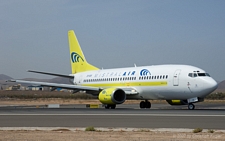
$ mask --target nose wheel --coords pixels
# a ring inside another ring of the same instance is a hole
[[[147,100],[143,101],[140,102],[140,106],[141,110],[143,108],[151,108],[151,103]]]
[[[189,104],[188,105],[188,109],[190,110],[194,110],[195,109],[195,105],[191,103]]]

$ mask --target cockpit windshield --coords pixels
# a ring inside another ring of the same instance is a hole
[[[207,73],[189,73],[188,76],[191,77],[203,77],[208,76],[209,77],[211,76]]]
[[[198,73],[198,76],[211,76],[207,73]]]

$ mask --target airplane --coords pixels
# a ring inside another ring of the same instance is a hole
[[[91,94],[98,97],[99,101],[104,104],[106,109],[115,109],[117,104],[121,104],[128,100],[141,100],[139,107],[148,109],[151,108],[151,104],[149,100],[166,100],[171,105],[188,105],[188,109],[191,110],[195,109],[195,103],[204,101],[205,97],[217,88],[217,83],[210,75],[200,68],[188,65],[171,65],[173,64],[165,65],[137,66],[124,68],[104,69],[100,69],[88,63],[82,51],[76,36],[73,30],[68,30],[68,37],[70,53],[70,59],[72,74],[63,74],[30,70],[28,72],[57,76],[69,78],[73,84],[64,84],[40,82],[19,80],[8,80],[11,82],[25,83],[55,88],[60,88],[73,90],[73,92],[84,91],[88,94]]]

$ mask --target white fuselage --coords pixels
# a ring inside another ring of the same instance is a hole
[[[217,88],[217,82],[212,78],[203,70],[199,68],[191,66],[185,65],[157,65],[153,66],[132,67],[128,68],[108,69],[102,70],[90,71],[74,74],[74,84],[78,85],[105,88],[113,87],[122,88],[131,88],[135,89],[138,93],[137,95],[133,95],[127,96],[127,99],[160,99],[167,100],[178,99],[182,100],[191,98],[196,97],[203,98],[209,94]]]

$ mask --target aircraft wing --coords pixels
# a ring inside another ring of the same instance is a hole
[[[120,89],[124,90],[125,94],[128,95],[134,95],[139,94],[135,89],[131,87],[126,87],[128,88],[122,88]]]
[[[43,86],[51,87],[56,88],[62,88],[66,89],[75,90],[82,91],[82,90],[87,92],[88,93],[95,95],[98,95],[101,90],[101,89],[97,87],[83,86],[78,85],[64,84],[53,83],[41,82],[32,81],[16,80],[8,80],[7,82],[25,83],[34,85]]]
[[[35,85],[42,86],[53,87],[53,89],[55,88],[59,88],[68,89],[76,91],[86,91],[86,93],[89,93],[93,95],[98,95],[103,89],[103,88],[87,86],[74,85],[68,84],[61,84],[55,83],[41,82],[33,81],[17,80],[9,80],[6,82],[10,82],[23,83]],[[121,88],[126,94],[127,95],[135,95],[139,93],[134,89],[132,88]]]

